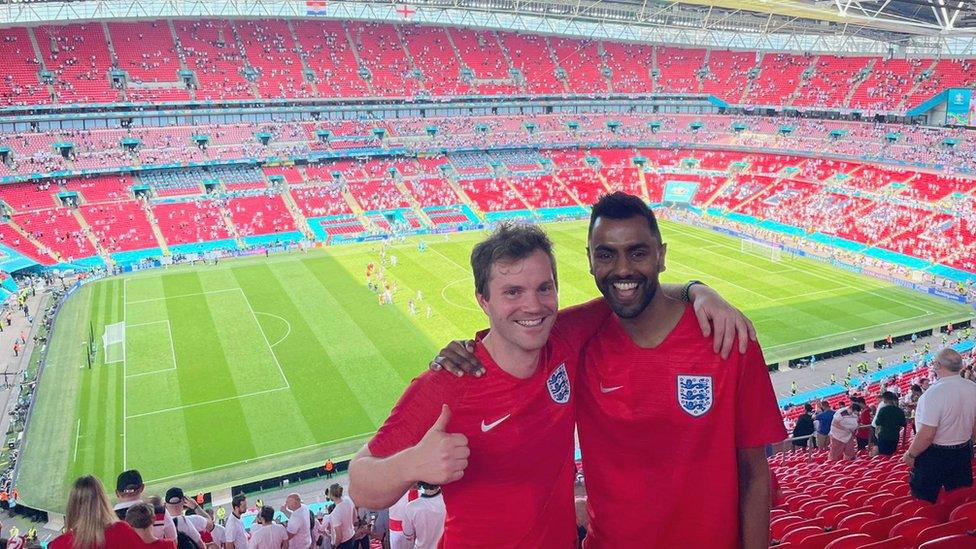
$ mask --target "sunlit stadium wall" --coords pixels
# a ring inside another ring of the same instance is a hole
[[[678,22],[661,25],[615,22],[610,16],[600,20],[587,20],[558,13],[526,13],[524,9],[506,9],[497,2],[480,10],[462,7],[401,3],[373,3],[345,1],[281,0],[263,0],[243,2],[238,0],[179,1],[147,0],[132,2],[113,0],[67,2],[20,2],[0,3],[0,25],[28,25],[51,22],[148,18],[323,18],[344,20],[355,19],[391,22],[465,26],[507,31],[517,31],[613,40],[732,49],[887,55],[893,50],[890,43],[875,38],[826,32],[750,33],[737,28],[700,30],[690,21],[685,28]],[[976,36],[957,35],[915,39],[912,44],[899,49],[899,53],[915,56],[954,55],[976,55]]]

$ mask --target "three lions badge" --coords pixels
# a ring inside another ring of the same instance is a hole
[[[713,402],[713,388],[711,376],[702,376],[680,375],[677,378],[677,383],[678,401],[681,408],[693,417],[700,417],[706,413],[711,409]]]
[[[547,381],[547,387],[550,395],[553,401],[559,404],[566,404],[570,398],[571,390],[565,363],[558,366],[550,375]]]

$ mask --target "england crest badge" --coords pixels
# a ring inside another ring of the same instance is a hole
[[[713,386],[711,376],[702,376],[680,375],[677,378],[677,383],[678,401],[681,408],[687,413],[694,417],[700,417],[706,413],[711,409],[713,402]]]
[[[571,389],[565,363],[561,364],[552,372],[547,381],[547,387],[550,395],[553,401],[559,404],[565,404],[570,400]]]

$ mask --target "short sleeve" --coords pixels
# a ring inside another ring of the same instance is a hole
[[[734,367],[732,360],[740,360],[736,400],[736,447],[741,448],[752,448],[782,441],[787,435],[772,386],[770,378],[762,352],[757,343],[750,341],[746,352],[743,356],[735,353],[725,361],[723,367]]]
[[[603,298],[597,298],[588,302],[563,309],[559,311],[553,330],[554,334],[570,342],[577,343],[580,347],[595,335],[611,314],[611,310]]]
[[[417,444],[423,437],[440,415],[442,406],[445,402],[450,405],[453,400],[449,400],[448,373],[427,371],[413,380],[405,391],[387,419],[368,444],[369,452],[376,457],[387,457]]]
[[[918,402],[915,413],[915,422],[932,427],[939,427],[942,410],[940,400],[933,400],[929,398],[932,393],[930,392],[922,395]]]

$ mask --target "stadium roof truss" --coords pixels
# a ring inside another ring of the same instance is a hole
[[[163,18],[316,17],[454,25],[619,40],[704,47],[888,55],[976,55],[976,0],[692,0],[672,1],[650,0],[422,0],[365,2],[340,0],[157,0],[84,0],[76,1],[0,0],[0,24],[33,24],[104,19]]]

